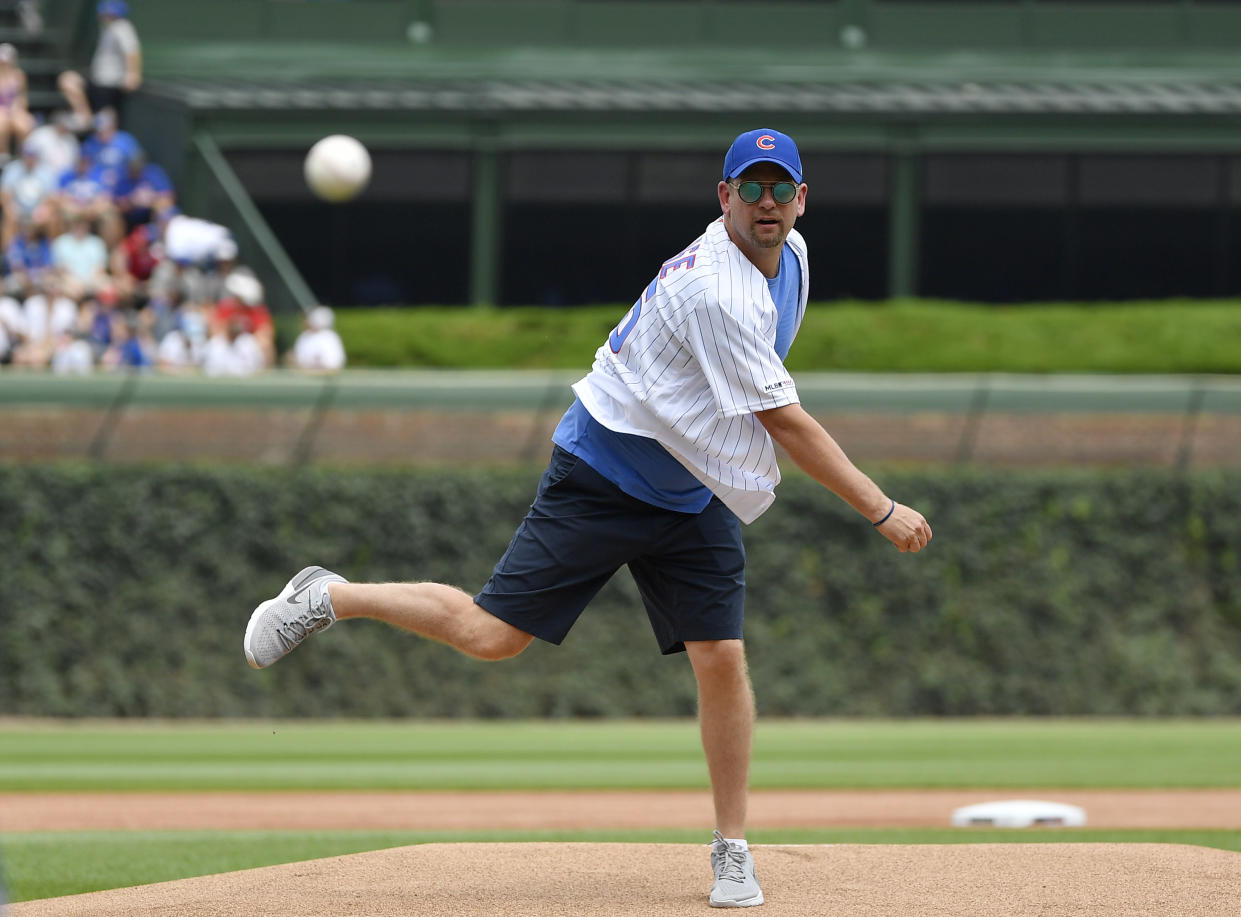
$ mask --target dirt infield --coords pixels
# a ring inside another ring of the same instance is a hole
[[[322,917],[326,915],[485,917],[520,915],[531,917],[660,917],[711,912],[705,901],[710,879],[705,846],[605,844],[434,844],[359,854],[14,905],[10,917],[168,917],[232,915],[255,917]],[[759,913],[767,917],[821,915],[836,917],[910,917],[914,915],[993,917],[1090,915],[1094,917],[1232,917],[1241,912],[1241,854],[1181,845],[1031,844],[1013,845],[876,846],[872,845],[758,846],[754,851],[767,902]]]
[[[706,845],[527,843],[523,844],[433,844],[387,850],[11,905],[7,917],[182,917],[188,915],[319,917],[326,915],[484,917],[516,914],[531,917],[657,917],[709,912]],[[1241,912],[1241,854],[1199,847],[1139,844],[970,844],[966,845],[755,845],[756,862],[767,900],[761,914],[878,917],[916,915],[1150,917],[1234,917]],[[578,792],[118,793],[0,794],[0,830],[219,829],[529,829],[702,827],[705,842],[711,826],[710,794],[702,791]],[[946,826],[955,807],[994,799],[1035,798],[1081,805],[1092,828],[1241,828],[1241,790],[1031,791],[757,791],[751,794],[752,827]]]
[[[0,831],[150,829],[448,830],[453,829],[702,828],[708,833],[712,822],[710,794],[706,791],[586,791],[550,792],[389,792],[11,793],[0,793]],[[1045,799],[1084,807],[1090,828],[1241,828],[1241,790],[1111,791],[1023,789],[1019,790],[752,791],[749,824],[755,828],[824,827],[914,827],[947,826],[953,808],[998,799]]]

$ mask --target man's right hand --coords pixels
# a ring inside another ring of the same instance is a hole
[[[890,516],[875,528],[903,552],[918,552],[928,544],[932,537],[932,531],[926,519],[917,511],[898,502],[893,508]]]

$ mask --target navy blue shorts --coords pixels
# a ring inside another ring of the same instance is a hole
[[[684,641],[738,639],[742,636],[745,557],[738,518],[715,497],[701,513],[689,514],[660,508],[627,495],[582,460],[557,446],[540,482],[535,501],[475,602],[493,615],[542,640],[559,645],[588,603],[621,566],[627,565],[637,585],[661,651],[667,655],[685,650]]]

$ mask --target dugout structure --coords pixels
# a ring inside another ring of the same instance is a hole
[[[366,0],[303,3],[298,0],[132,0],[132,17],[143,39],[148,80],[130,111],[132,128],[178,181],[187,210],[237,225],[281,308],[328,302],[564,303],[628,301],[644,272],[684,244],[703,222],[724,149],[739,129],[770,124],[795,135],[803,149],[813,205],[802,224],[814,239],[815,297],[947,296],[991,301],[1233,295],[1241,292],[1241,268],[1233,264],[1241,189],[1241,86],[1234,64],[1241,37],[1241,3],[1212,0],[1073,2],[1038,0]],[[301,183],[300,158],[315,139],[331,131],[355,134],[374,151],[373,185],[357,204],[332,209],[314,202]]]

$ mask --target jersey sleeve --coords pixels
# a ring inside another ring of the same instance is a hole
[[[122,53],[126,55],[140,52],[140,43],[136,29],[129,20],[117,20],[113,26],[113,32],[118,46]]]
[[[705,296],[688,314],[684,327],[686,344],[699,364],[718,406],[719,417],[735,417],[799,402],[795,384],[772,345],[758,328],[742,321],[731,311]]]

